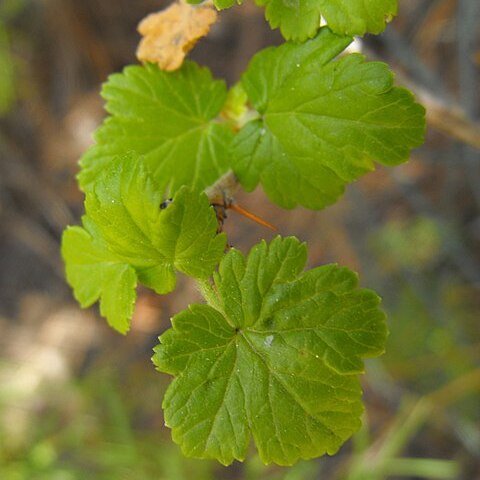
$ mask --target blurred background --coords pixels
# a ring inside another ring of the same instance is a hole
[[[341,202],[321,212],[283,211],[269,203],[262,191],[239,195],[238,203],[277,225],[282,233],[308,240],[311,266],[337,261],[360,272],[362,285],[375,289],[383,298],[391,333],[384,357],[367,362],[367,374],[363,379],[366,407],[364,428],[334,456],[300,463],[291,468],[263,467],[253,449],[248,461],[225,468],[213,462],[185,459],[170,439],[170,433],[163,425],[161,401],[170,378],[155,372],[150,359],[158,335],[169,326],[169,317],[199,299],[194,286],[184,278],[174,294],[160,297],[141,289],[131,333],[125,338],[108,329],[96,310],[79,310],[65,281],[59,251],[60,236],[66,225],[79,223],[83,198],[76,185],[77,160],[91,143],[92,132],[105,116],[98,90],[109,74],[135,61],[138,22],[147,14],[163,8],[168,2],[149,0],[0,0],[0,479],[5,480],[157,480],[212,479],[281,480],[480,479],[480,2],[476,0],[401,0],[399,15],[382,36],[364,38],[358,46],[370,58],[388,61],[396,72],[398,83],[408,85],[429,110],[426,145],[414,151],[410,162],[395,169],[380,168],[349,187]],[[208,38],[199,43],[190,56],[233,85],[256,50],[283,40],[264,23],[263,11],[249,3],[222,13]],[[246,251],[261,238],[272,238],[269,231],[231,213],[226,225],[231,244]]]

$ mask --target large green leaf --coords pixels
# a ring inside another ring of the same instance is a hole
[[[85,203],[87,215],[83,219],[84,228],[70,227],[65,231],[62,244],[62,252],[66,265],[67,278],[78,301],[85,307],[100,299],[102,315],[106,316],[110,325],[122,332],[127,331],[132,314],[137,280],[160,294],[171,292],[176,284],[176,270],[197,278],[204,279],[210,276],[223,254],[226,240],[224,235],[216,235],[217,222],[215,213],[204,194],[199,194],[185,187],[181,188],[167,207],[161,210],[162,196],[140,161],[131,155],[113,161],[87,194]]]
[[[229,159],[227,150],[233,134],[229,128],[216,120],[226,98],[226,88],[223,81],[213,80],[209,71],[187,61],[177,72],[166,72],[153,65],[127,67],[122,74],[113,74],[103,88],[102,95],[106,101],[106,109],[111,115],[97,131],[95,136],[96,144],[81,158],[82,169],[78,177],[82,189],[88,189],[107,164],[120,155],[133,151],[142,155],[158,186],[163,190],[168,187],[172,195],[184,184],[200,190],[210,185],[228,169]]]
[[[320,26],[320,16],[324,17],[330,29],[336,33],[344,35],[362,35],[368,32],[378,34],[384,30],[387,22],[397,13],[397,0],[257,0],[257,4],[264,5],[266,9],[265,15],[273,29],[279,27],[285,38],[297,41],[302,41],[314,36]]]
[[[294,238],[276,238],[270,245],[262,242],[252,249],[247,259],[237,250],[231,250],[222,261],[213,287],[205,287],[209,304],[191,306],[173,318],[173,327],[161,336],[153,360],[158,369],[176,376],[167,391],[164,400],[165,420],[186,455],[202,458],[215,458],[226,465],[236,459],[243,460],[252,435],[263,462],[290,465],[300,458],[309,459],[326,453],[333,454],[359,427],[362,410],[361,391],[357,375],[363,372],[362,357],[376,356],[383,352],[387,332],[383,313],[378,309],[379,299],[372,291],[358,288],[356,275],[347,269],[331,264],[302,273],[306,259],[306,248]]]
[[[407,160],[411,149],[422,143],[425,129],[424,108],[415,102],[410,92],[393,86],[393,75],[385,64],[378,62],[366,62],[363,56],[354,54],[335,59],[350,41],[349,37],[339,37],[324,27],[316,38],[301,45],[288,43],[276,48],[268,48],[254,57],[242,79],[242,84],[251,102],[259,113],[259,117],[246,124],[237,135],[233,144],[233,164],[235,172],[246,189],[250,191],[260,182],[271,199],[282,207],[292,208],[299,204],[312,209],[319,209],[336,201],[348,183],[374,168],[374,161],[387,165],[395,165]]]

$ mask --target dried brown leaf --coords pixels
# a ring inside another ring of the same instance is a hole
[[[139,24],[138,30],[143,37],[137,50],[137,56],[139,61],[157,63],[162,70],[172,71],[178,69],[182,64],[186,55],[193,47],[201,36],[205,36],[217,18],[217,12],[211,4],[193,5],[185,3],[174,3],[165,10],[149,15]]]

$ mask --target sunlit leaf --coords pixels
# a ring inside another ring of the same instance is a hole
[[[103,88],[102,94],[106,101],[106,109],[111,115],[97,131],[95,135],[96,144],[81,159],[80,185],[85,191],[112,160],[131,151],[141,155],[160,190],[170,189],[170,194],[175,193],[183,184],[201,190],[213,183],[228,170],[230,163],[228,148],[233,134],[229,128],[217,120],[227,95],[224,82],[213,80],[210,72],[190,62],[186,62],[179,71],[165,72],[153,65],[127,67],[122,74],[113,74]]]
[[[368,62],[358,53],[334,59],[348,44],[351,39],[337,36],[324,27],[316,38],[301,45],[288,43],[276,48],[269,48],[257,54],[242,78],[242,84],[251,102],[259,113],[259,117],[246,124],[235,138],[233,149],[233,163],[235,172],[246,189],[253,190],[259,182],[273,201],[285,208],[292,208],[299,204],[312,209],[318,209],[335,202],[342,193],[346,184],[374,169],[375,161],[390,166],[407,161],[412,148],[422,144],[425,127],[424,108],[415,102],[411,92],[393,85],[393,75],[386,64],[379,62]]]
[[[206,305],[193,305],[173,318],[173,327],[161,336],[153,360],[158,369],[176,376],[167,391],[164,400],[165,420],[186,455],[202,458],[214,458],[228,465],[235,459],[243,460],[252,436],[264,462],[289,465],[301,458],[308,459],[327,453],[332,455],[359,428],[362,405],[358,374],[363,372],[362,357],[376,356],[383,352],[387,332],[383,313],[378,307],[379,299],[372,291],[358,288],[356,275],[345,268],[329,265],[303,272],[306,259],[306,247],[293,238],[277,238],[270,245],[262,242],[254,247],[246,259],[238,250],[231,250],[222,261]]]
[[[137,280],[160,294],[168,293],[176,287],[176,270],[202,280],[209,277],[220,260],[225,247],[225,235],[216,235],[217,223],[215,214],[204,194],[199,194],[185,187],[181,188],[166,208],[160,208],[163,197],[140,161],[133,156],[126,156],[110,165],[87,194],[85,204],[87,213],[83,220],[84,228],[71,227],[65,231],[62,244],[62,252],[66,265],[67,278],[80,304],[86,308],[99,299],[102,315],[106,316],[110,325],[122,332],[127,331],[132,314]]]

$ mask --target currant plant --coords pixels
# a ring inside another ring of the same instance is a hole
[[[110,115],[95,133],[96,144],[82,157],[79,183],[86,196],[83,225],[65,229],[62,248],[67,278],[82,308],[100,301],[100,311],[112,328],[124,334],[129,330],[139,283],[162,295],[174,290],[178,271],[195,279],[205,299],[205,304],[193,305],[173,317],[171,328],[161,335],[152,360],[158,370],[174,376],[163,403],[166,424],[186,455],[217,460],[226,465],[245,458],[252,436],[263,462],[283,465],[336,452],[359,427],[363,408],[358,374],[363,373],[363,358],[382,354],[388,332],[378,296],[370,290],[359,288],[356,273],[333,264],[304,271],[308,247],[293,237],[276,237],[271,243],[260,242],[246,255],[228,245],[219,210],[232,204],[232,185],[251,191],[260,184],[272,202],[290,210],[298,205],[317,210],[337,201],[348,184],[374,168],[375,162],[391,166],[407,161],[411,149],[422,143],[425,125],[423,109],[408,90],[394,86],[393,72],[384,63],[367,61],[362,55],[343,53],[355,34],[380,33],[397,11],[396,0],[257,0],[273,29],[279,27],[287,43],[256,53],[238,84],[228,91],[224,81],[213,79],[209,70],[187,60],[174,72],[152,63],[128,67],[110,77],[101,91]],[[213,0],[217,10],[233,6],[236,0]],[[186,5],[191,16],[210,5]],[[156,20],[150,19],[143,28],[147,31]],[[213,23],[216,13],[211,13],[207,22]],[[320,27],[321,15],[328,25]]]

